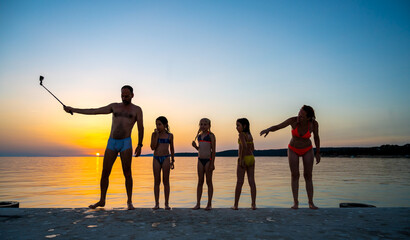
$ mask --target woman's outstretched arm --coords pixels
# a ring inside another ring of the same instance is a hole
[[[297,121],[297,117],[292,117],[277,125],[275,125],[263,130],[260,132],[260,136],[264,135],[265,138],[269,133],[269,132],[273,132],[279,130],[288,126]]]

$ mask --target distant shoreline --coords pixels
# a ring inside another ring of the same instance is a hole
[[[396,145],[384,145],[376,147],[321,147],[321,157],[328,157],[343,158],[347,157],[368,158],[379,158],[383,157],[396,158],[410,158],[410,144],[406,144],[402,146]],[[254,155],[258,157],[286,157],[288,149],[278,149],[256,150],[254,151]],[[22,155],[16,154],[7,154],[1,155],[0,153],[0,157],[97,157],[92,155],[40,155],[32,154],[34,155],[26,154]],[[216,157],[238,157],[238,150],[225,150],[216,153]],[[197,157],[199,153],[195,152],[183,152],[179,153],[175,153],[175,157]],[[153,156],[153,154],[143,154],[142,157],[148,157]],[[103,158],[103,155],[98,156]]]
[[[338,148],[336,147],[327,147],[321,148],[321,156],[324,157],[410,157],[410,143],[402,146],[394,145],[383,145],[379,147],[342,147]],[[286,157],[288,149],[271,149],[267,150],[254,150],[254,156],[275,157]],[[216,155],[218,157],[234,157],[238,156],[238,150],[227,150],[225,151],[217,152]],[[197,156],[197,153],[176,153],[175,156],[187,156],[185,157]]]

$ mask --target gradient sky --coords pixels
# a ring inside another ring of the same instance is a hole
[[[236,118],[247,117],[250,121],[256,149],[286,148],[290,138],[290,127],[272,134],[265,139],[259,136],[259,131],[296,115],[303,104],[314,106],[319,124],[322,147],[349,146],[375,146],[385,144],[404,144],[410,142],[410,1],[404,1],[190,1],[138,1],[36,0],[1,0],[0,8],[0,155],[70,155],[103,153],[110,131],[111,115],[90,116],[65,114],[60,104],[39,85],[38,75],[45,76],[44,84],[67,105],[82,108],[100,107],[120,100],[120,88],[125,84],[131,84],[135,90],[134,103],[142,107],[144,113],[145,135],[143,153],[150,153],[149,144],[156,117],[163,115],[168,118],[175,140],[177,152],[195,151],[190,145],[197,131],[200,118],[207,117],[212,120],[212,130],[217,136],[217,151],[237,148]],[[137,143],[136,126],[133,133],[133,143]]]

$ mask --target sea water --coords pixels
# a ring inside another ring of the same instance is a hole
[[[85,207],[98,201],[100,193],[100,180],[102,168],[103,157],[0,157],[0,201],[20,201],[20,207],[29,208],[46,208],[53,207],[70,208]],[[322,158],[321,163],[313,167],[314,201],[318,207],[339,207],[340,202],[354,202],[370,204],[380,207],[410,207],[410,158]],[[286,208],[291,206],[293,202],[290,183],[290,172],[287,157],[256,157],[255,176],[257,191],[257,207]],[[197,176],[197,157],[176,157],[175,169],[171,170],[170,179],[171,190],[170,197],[170,207],[189,208],[194,206],[196,202]],[[236,178],[237,157],[217,157],[215,164],[216,168],[213,175],[214,194],[213,199],[213,207],[224,208],[233,206]],[[146,208],[154,206],[152,157],[133,158],[132,167],[132,174],[134,183],[133,192],[133,206]],[[118,158],[113,167],[109,181],[106,208],[125,207],[127,199],[120,158]],[[307,199],[303,174],[303,164],[300,160],[300,172],[299,199],[300,207],[307,207]],[[242,191],[239,207],[250,207],[251,202],[249,186],[245,175],[245,181]],[[207,200],[207,186],[205,182],[201,205],[205,207]],[[164,206],[163,186],[161,183],[160,192],[160,207]]]

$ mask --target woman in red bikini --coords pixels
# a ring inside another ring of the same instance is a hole
[[[319,127],[318,123],[315,119],[315,114],[312,107],[305,105],[300,110],[298,116],[290,118],[280,124],[268,128],[260,132],[261,135],[267,136],[269,132],[273,132],[286,127],[290,125],[292,128],[292,138],[288,146],[288,156],[291,173],[291,183],[294,202],[292,209],[298,209],[299,204],[298,199],[299,179],[300,175],[299,170],[299,157],[303,157],[304,175],[309,204],[309,208],[314,209],[318,209],[313,202],[313,189],[312,174],[314,159],[316,156],[316,164],[320,163],[320,148]],[[313,133],[316,150],[315,156],[313,150],[312,143],[310,139],[312,133]]]

